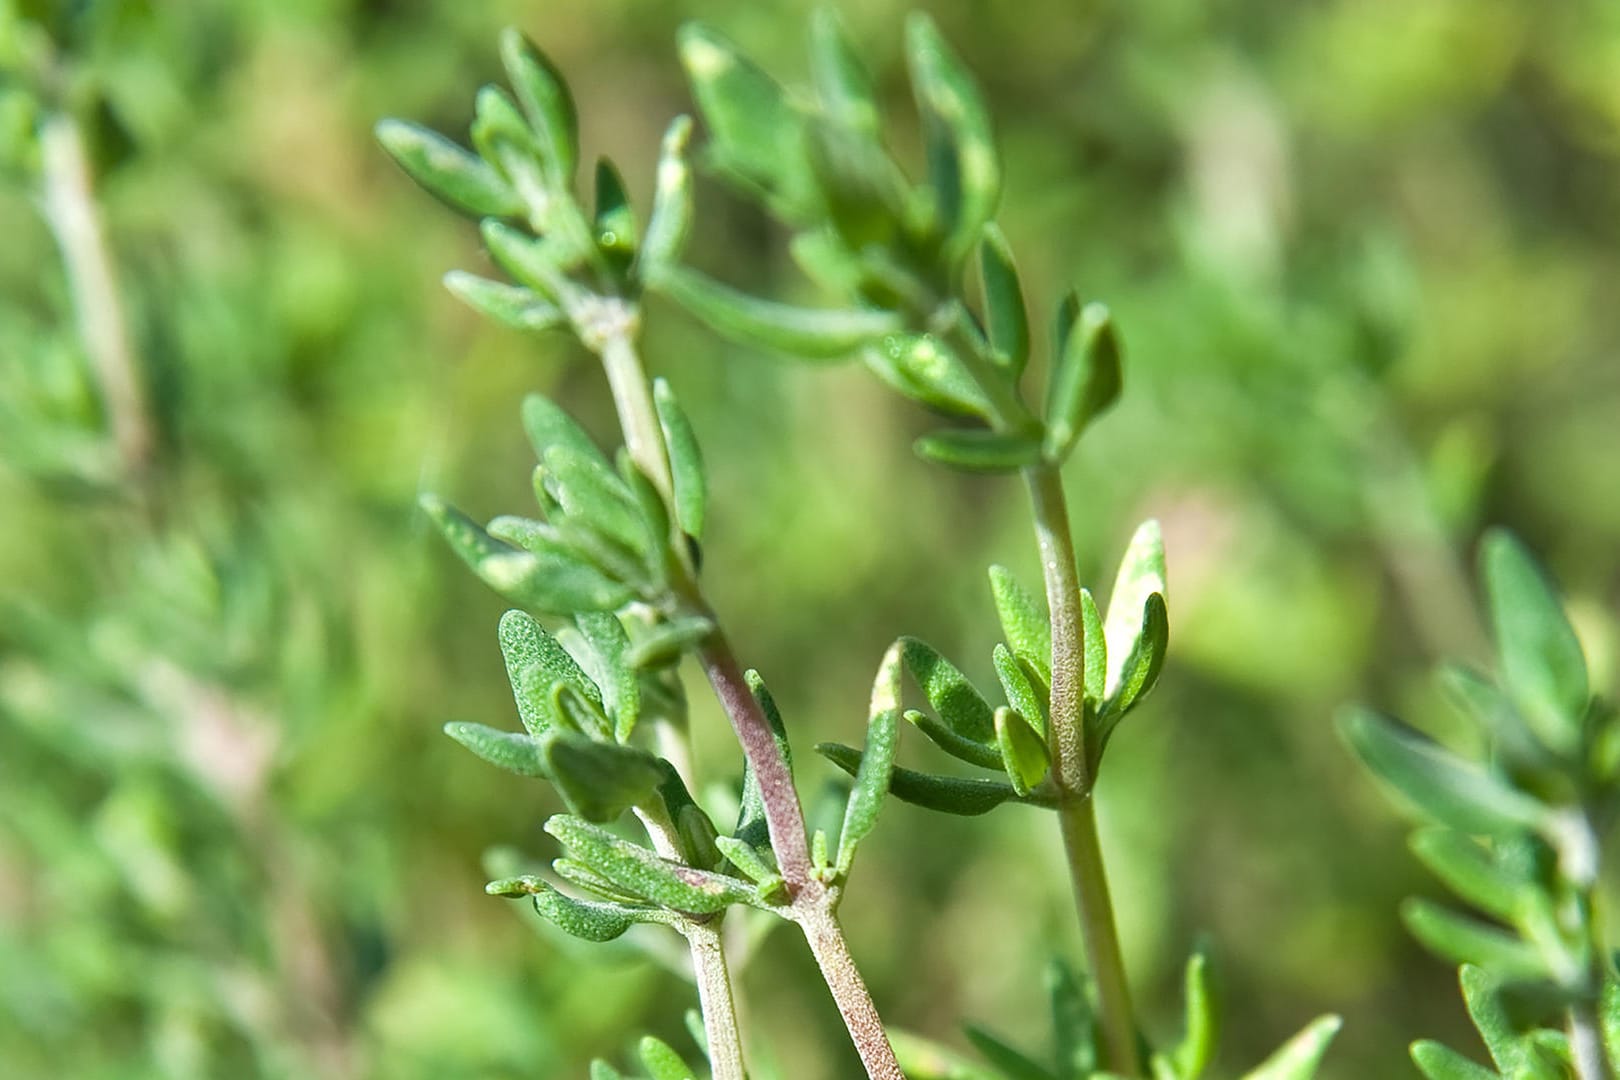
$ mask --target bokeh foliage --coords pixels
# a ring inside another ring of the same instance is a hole
[[[418,489],[448,490],[484,518],[527,497],[517,401],[539,388],[607,431],[605,404],[565,343],[481,324],[434,285],[444,266],[471,266],[478,240],[397,176],[369,135],[385,113],[464,131],[470,87],[497,78],[496,30],[521,25],[568,73],[581,106],[586,157],[611,152],[641,206],[668,118],[690,108],[672,44],[680,22],[701,15],[778,72],[802,72],[806,5],[578,0],[535,4],[124,2],[105,24],[73,26],[71,100],[93,137],[98,181],[158,434],[149,494],[136,498],[105,457],[104,424],[56,250],[31,201],[30,110],[8,77],[0,97],[0,925],[0,1058],[13,1076],[560,1076],[649,1029],[681,1048],[689,989],[631,947],[608,969],[480,895],[479,846],[500,835],[527,858],[556,854],[538,824],[561,805],[484,767],[437,734],[447,719],[513,725],[492,631],[500,604],[443,557],[413,507]],[[1254,1061],[1315,1010],[1347,1017],[1328,1076],[1400,1075],[1411,1038],[1472,1045],[1451,972],[1408,940],[1394,913],[1402,896],[1440,893],[1402,846],[1399,826],[1331,733],[1330,714],[1350,697],[1377,703],[1450,740],[1468,739],[1426,677],[1439,657],[1488,658],[1465,567],[1486,521],[1510,524],[1563,582],[1599,691],[1614,696],[1620,591],[1620,84],[1620,17],[1601,1],[1472,0],[1000,5],[962,0],[929,6],[988,91],[1007,165],[1001,218],[1034,294],[1104,296],[1129,336],[1128,393],[1069,466],[1084,577],[1105,580],[1137,520],[1158,516],[1176,578],[1175,652],[1155,697],[1115,743],[1100,796],[1121,919],[1150,1025],[1175,1024],[1181,959],[1199,930],[1217,942],[1230,1012],[1223,1062]],[[800,743],[859,740],[873,658],[906,627],[991,681],[986,562],[1034,576],[1013,490],[926,467],[909,450],[928,422],[855,369],[809,370],[721,343],[667,306],[651,320],[650,365],[673,376],[711,464],[708,563],[739,570],[710,582],[746,661],[768,676]],[[1076,955],[1056,841],[1018,808],[960,823],[894,805],[872,838],[849,934],[890,1020],[949,1041],[962,1017],[1039,1046],[1045,1008],[1027,976],[1054,951]],[[837,1022],[793,940],[768,938],[740,977],[760,1028],[794,1079],[850,1075]],[[811,300],[769,223],[702,181],[692,258],[719,279]],[[902,4],[840,5],[903,125]],[[696,710],[698,755],[731,753],[721,718]],[[1021,912],[1012,954],[971,928]],[[11,13],[84,6],[10,1]]]

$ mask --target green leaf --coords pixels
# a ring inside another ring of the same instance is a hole
[[[658,377],[653,384],[654,402],[668,450],[674,486],[673,497],[676,517],[682,531],[696,540],[701,540],[706,517],[707,483],[700,449],[691,425],[666,380]]]
[[[591,1061],[589,1080],[625,1080],[623,1074],[606,1062],[600,1059]]]
[[[955,262],[977,243],[982,226],[992,218],[1000,192],[1000,165],[986,105],[970,73],[945,43],[933,21],[919,11],[907,19],[907,58],[914,94],[923,123],[930,182],[946,234],[945,243],[947,260]]]
[[[1004,636],[1014,654],[1033,663],[1049,683],[1052,646],[1050,622],[1046,604],[1026,591],[1008,569],[994,564],[989,569],[991,589]]]
[[[500,620],[498,635],[507,671],[522,722],[530,735],[540,736],[556,723],[549,698],[553,683],[566,682],[590,699],[601,701],[600,691],[571,656],[531,615],[513,609],[505,613]]]
[[[606,942],[619,937],[638,921],[657,921],[650,909],[642,909],[611,902],[576,899],[547,886],[534,894],[533,905],[540,915],[570,935],[592,942]]]
[[[566,448],[599,464],[604,468],[610,468],[609,460],[585,430],[557,404],[540,394],[529,394],[523,400],[521,412],[523,427],[538,460],[543,461],[547,452],[555,448]]]
[[[692,1070],[669,1045],[650,1035],[642,1038],[638,1047],[639,1056],[644,1066],[649,1072],[651,1080],[695,1080],[695,1075]]]
[[[714,631],[714,624],[706,618],[691,616],[671,620],[657,626],[645,637],[633,644],[626,654],[626,662],[638,671],[670,666],[678,661],[686,651],[696,647]]]
[[[1165,558],[1161,528],[1156,520],[1149,519],[1140,524],[1131,538],[1116,574],[1104,623],[1108,662],[1104,698],[1115,697],[1133,660],[1138,641],[1143,637],[1148,621],[1145,611],[1151,595],[1158,594],[1162,605],[1168,596]],[[1158,656],[1162,662],[1162,648]]]
[[[479,90],[475,100],[475,118],[471,130],[472,141],[480,156],[503,173],[520,194],[533,175],[530,166],[538,166],[542,151],[536,138],[513,99],[502,88],[487,84]]]
[[[533,777],[547,777],[548,773],[541,756],[541,747],[531,735],[501,731],[481,724],[465,722],[450,722],[443,727],[445,733],[484,760],[501,768],[519,775]]]
[[[576,109],[566,82],[548,58],[517,30],[510,28],[501,33],[500,52],[509,78],[528,119],[539,140],[547,180],[557,191],[571,188],[579,157],[578,130]]]
[[[674,118],[663,137],[656,175],[652,211],[640,251],[640,272],[643,278],[654,278],[677,264],[690,234],[693,216],[691,172],[686,156],[686,149],[692,130],[692,119],[685,115]]]
[[[463,271],[455,270],[446,274],[443,280],[447,290],[475,311],[509,327],[529,331],[545,330],[564,324],[566,320],[560,309],[529,289],[486,279]]]
[[[1501,1075],[1476,1063],[1440,1043],[1430,1040],[1421,1040],[1412,1044],[1410,1051],[1413,1062],[1427,1080],[1502,1080]]]
[[[432,495],[422,495],[420,502],[455,551],[484,582],[514,602],[531,609],[554,614],[571,614],[581,611],[615,609],[633,597],[631,590],[560,546],[525,550],[495,539],[473,521]]]
[[[595,741],[587,736],[555,731],[545,737],[543,749],[547,771],[571,812],[589,822],[611,822],[628,807],[647,803],[663,777],[658,759],[639,748]]]
[[[1460,967],[1459,980],[1469,1015],[1482,1038],[1496,1066],[1506,1074],[1515,1076],[1529,1064],[1519,1031],[1510,1018],[1502,996],[1502,980],[1480,967],[1465,963]]]
[[[1063,960],[1054,956],[1045,966],[1045,981],[1051,1004],[1051,1012],[1058,1080],[1089,1080],[1097,1066],[1095,1018],[1082,981]]]
[[[1028,671],[1006,646],[998,643],[993,649],[993,663],[1009,704],[1034,730],[1044,741],[1047,725],[1047,698],[1032,680]]]
[[[997,226],[989,223],[984,230],[980,250],[980,263],[988,336],[998,362],[1009,370],[1014,381],[1024,372],[1030,353],[1030,333],[1027,313],[1021,285],[1011,251],[1005,237]]]
[[[840,127],[875,140],[881,135],[882,124],[872,77],[851,46],[837,13],[833,9],[822,7],[812,13],[810,38],[812,76],[822,111]]]
[[[930,646],[916,638],[904,637],[900,641],[903,663],[917,682],[940,719],[961,737],[973,742],[990,743],[994,738],[993,711],[980,693],[959,670]]]
[[[1000,770],[1003,766],[1000,748],[992,743],[981,743],[964,738],[938,719],[922,711],[908,709],[904,713],[904,718],[919,730],[942,750],[959,760],[987,769]]]
[[[1312,1080],[1330,1044],[1342,1025],[1342,1019],[1333,1015],[1326,1015],[1316,1019],[1264,1062],[1245,1076],[1244,1080]]]
[[[710,155],[715,166],[735,179],[764,193],[780,215],[798,217],[808,208],[809,176],[804,154],[802,121],[781,86],[720,34],[704,24],[692,22],[682,26],[677,36],[680,58],[712,140]]]
[[[768,831],[763,798],[757,779],[745,756],[741,801],[738,822],[732,835],[757,847],[769,847]],[[751,669],[745,672],[745,680],[752,695],[760,707],[771,730],[778,749],[787,763],[791,774],[792,756],[780,711],[758,672]]]
[[[1140,634],[1136,637],[1119,675],[1119,683],[1097,714],[1097,722],[1091,735],[1093,767],[1099,760],[1113,731],[1120,721],[1155,685],[1163,665],[1168,641],[1168,620],[1163,598],[1155,592],[1149,596],[1143,610]]]
[[[1075,325],[1059,334],[1061,344],[1047,397],[1045,450],[1048,460],[1057,463],[1065,459],[1088,424],[1114,404],[1122,388],[1120,349],[1108,309],[1100,303],[1089,303],[1080,311]]]
[[[1427,868],[1460,898],[1488,915],[1506,921],[1514,921],[1521,912],[1522,895],[1527,883],[1508,876],[1485,848],[1476,841],[1454,830],[1442,827],[1430,827],[1415,832],[1410,839],[1410,847]]]
[[[521,214],[523,203],[496,170],[472,153],[433,131],[406,121],[390,119],[378,123],[375,132],[378,140],[415,182],[452,207],[477,217],[504,217]]]
[[[1531,945],[1494,925],[1457,914],[1429,901],[1414,898],[1402,903],[1400,914],[1410,933],[1433,952],[1455,963],[1478,965],[1512,978],[1536,978],[1546,975],[1546,969],[1537,950]]]
[[[706,869],[716,869],[721,861],[717,832],[712,821],[691,796],[678,771],[666,760],[658,759],[662,779],[657,790],[676,827],[686,861],[691,865]]]
[[[994,724],[998,746],[1001,752],[1004,771],[1012,782],[1014,790],[1021,796],[1027,796],[1046,774],[1050,764],[1047,748],[1044,740],[1021,715],[1006,707],[995,709]]]
[[[1478,724],[1483,732],[1491,741],[1492,749],[1507,761],[1540,765],[1547,764],[1548,752],[1527,726],[1517,710],[1500,689],[1477,674],[1460,665],[1448,664],[1439,669],[1438,678],[1440,688],[1454,707]]]
[[[613,722],[613,737],[618,742],[627,743],[640,715],[640,682],[636,670],[627,659],[631,643],[618,616],[609,612],[576,615],[575,622],[598,662],[591,674],[602,693],[604,711]]]
[[[1605,1047],[1611,1062],[1620,1060],[1620,982],[1617,982],[1612,973],[1604,978],[1600,994],[1599,1014]],[[1611,972],[1613,962],[1611,957]]]
[[[769,896],[779,891],[783,885],[783,879],[772,861],[768,861],[769,849],[762,850],[734,837],[716,836],[715,842],[720,851],[742,875],[758,884],[762,896]]]
[[[987,472],[1010,472],[1034,463],[1040,460],[1041,448],[1039,441],[1029,436],[981,429],[958,429],[934,432],[919,439],[914,444],[914,451],[923,459],[966,471]]]
[[[1184,978],[1184,1036],[1171,1055],[1171,1060],[1179,1080],[1198,1080],[1212,1061],[1218,1044],[1221,1024],[1222,1003],[1209,954],[1201,946],[1190,955]]]
[[[571,685],[560,681],[552,683],[547,692],[551,710],[556,722],[557,729],[585,736],[592,740],[606,743],[612,741],[612,726],[598,700],[588,698]]]
[[[714,914],[735,903],[747,902],[753,895],[753,887],[741,880],[662,859],[652,852],[575,817],[557,815],[546,821],[545,830],[562,842],[574,856],[618,885],[669,909],[697,914]]]
[[[593,221],[596,243],[618,276],[623,279],[636,253],[639,230],[636,215],[625,190],[622,177],[609,158],[598,159],[595,176],[595,203]]]
[[[1096,603],[1089,590],[1081,588],[1081,605],[1083,640],[1085,697],[1092,703],[1094,708],[1100,708],[1106,697],[1109,651],[1103,620]]]
[[[1003,1075],[967,1060],[951,1049],[917,1035],[899,1029],[889,1028],[887,1033],[904,1076],[909,1080],[1006,1080]]]
[[[1011,785],[987,780],[963,779],[929,775],[896,766],[891,771],[889,792],[903,801],[930,809],[966,816],[982,814],[1011,799],[1017,798]],[[815,749],[838,767],[853,776],[857,774],[861,763],[861,752],[851,747],[833,743],[820,743]]]
[[[956,354],[932,333],[892,333],[884,336],[862,355],[871,370],[899,392],[936,411],[947,415],[986,418],[990,415],[990,406],[982,390]]]
[[[872,689],[868,726],[864,750],[847,803],[840,835],[835,871],[840,878],[848,875],[858,845],[874,827],[889,786],[890,775],[898,745],[901,684],[901,642],[896,642],[885,653]]]
[[[486,247],[496,264],[519,283],[558,303],[566,310],[579,289],[567,279],[582,255],[560,239],[532,237],[493,218],[485,218],[480,231]]]
[[[648,283],[661,290],[722,336],[746,344],[755,345],[810,359],[843,359],[864,346],[903,329],[900,316],[892,312],[863,309],[809,309],[766,300],[740,292],[687,268],[674,268]]]
[[[1548,827],[1552,811],[1531,797],[1508,786],[1506,782],[1394,722],[1366,710],[1354,710],[1341,718],[1340,731],[1364,764],[1423,813],[1437,821],[1469,834],[1510,835],[1520,830],[1541,830]]]
[[[1025,1055],[982,1028],[975,1025],[966,1025],[962,1032],[978,1052],[1009,1080],[1054,1080],[1053,1074]]]
[[[1506,688],[1529,725],[1552,750],[1566,756],[1577,753],[1584,739],[1584,721],[1590,697],[1587,669],[1581,646],[1564,612],[1554,587],[1524,547],[1506,531],[1494,530],[1486,535],[1481,551],[1481,567]]]
[[[571,447],[558,445],[545,450],[543,463],[551,479],[552,492],[566,517],[637,553],[646,553],[658,539],[651,536],[639,504],[620,476],[597,454],[584,454]]]

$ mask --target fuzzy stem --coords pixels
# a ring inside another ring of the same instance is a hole
[[[874,1003],[850,954],[840,926],[830,905],[820,905],[799,916],[798,920],[867,1073],[871,1080],[905,1080]]]
[[[628,320],[622,331],[604,335],[599,352],[610,387],[629,456],[658,491],[667,505],[673,505],[673,484],[672,471],[651,388],[633,339],[634,326]]]
[[[741,1037],[726,957],[722,944],[719,923],[692,923],[685,931],[693,964],[713,1080],[745,1080],[746,1074]]]
[[[1052,627],[1051,684],[1049,742],[1058,791],[1060,824],[1092,978],[1096,986],[1106,1065],[1114,1072],[1133,1077],[1142,1075],[1133,1011],[1096,824],[1092,792],[1093,780],[1086,758],[1084,724],[1084,627],[1080,605],[1080,590],[1061,474],[1055,465],[1041,465],[1024,471],[1032,503]]]
[[[94,191],[91,171],[82,135],[75,121],[65,112],[55,112],[43,122],[40,134],[43,175],[42,199],[45,218],[61,250],[80,334],[97,382],[118,457],[128,475],[138,478],[145,472],[155,445],[146,400]]]

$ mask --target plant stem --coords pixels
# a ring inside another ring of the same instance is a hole
[[[830,905],[819,905],[797,917],[801,928],[840,1012],[868,1075],[873,1080],[905,1080],[874,1003],[851,956],[835,914]]]
[[[633,309],[620,303],[619,320],[613,331],[603,334],[598,352],[602,360],[630,457],[659,492],[667,505],[673,506],[673,484],[672,471],[650,384],[636,348],[634,337],[636,316]]]
[[[1025,470],[1039,545],[1052,628],[1051,686],[1049,740],[1059,801],[1058,811],[1078,913],[1097,998],[1107,1068],[1132,1078],[1142,1075],[1133,1011],[1095,819],[1092,780],[1086,756],[1084,724],[1084,628],[1080,606],[1080,590],[1061,474],[1055,465],[1039,465]]]
[[[155,445],[144,392],[94,192],[89,162],[81,133],[75,121],[64,110],[48,115],[40,130],[43,177],[43,213],[62,254],[81,337],[96,378],[116,452],[126,474],[138,480],[145,472]]]

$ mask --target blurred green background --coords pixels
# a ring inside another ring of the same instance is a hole
[[[37,212],[35,121],[13,70],[0,90],[0,953],[0,1070],[9,1077],[566,1077],[650,1030],[678,1042],[692,992],[644,950],[567,942],[481,891],[486,848],[550,858],[550,789],[493,771],[438,734],[449,718],[514,726],[493,629],[501,607],[426,531],[413,499],[430,487],[482,517],[526,507],[531,459],[516,418],[521,394],[545,389],[607,436],[612,416],[598,372],[569,343],[485,326],[437,287],[444,269],[482,265],[476,236],[397,173],[369,134],[385,114],[464,132],[476,86],[497,79],[496,31],[521,25],[574,81],[587,153],[611,153],[644,201],[663,125],[689,106],[671,42],[683,19],[708,19],[791,82],[803,77],[806,4],[723,1],[193,0],[107,4],[72,23],[72,92],[93,108],[97,179],[158,444],[142,492],[119,473],[56,246]],[[1318,1011],[1347,1017],[1325,1077],[1409,1076],[1404,1045],[1420,1035],[1472,1046],[1450,968],[1420,951],[1396,921],[1399,897],[1439,893],[1405,852],[1400,821],[1331,733],[1332,711],[1353,698],[1396,710],[1438,735],[1465,738],[1427,677],[1439,657],[1484,658],[1470,554],[1484,523],[1509,524],[1565,583],[1602,689],[1614,693],[1620,574],[1620,8],[1606,0],[1333,0],[1231,3],[938,0],[928,6],[987,87],[1008,166],[1002,217],[1044,319],[1066,284],[1112,304],[1128,345],[1127,397],[1068,468],[1085,577],[1102,588],[1137,519],[1163,519],[1171,568],[1172,656],[1159,695],[1114,743],[1099,793],[1125,943],[1149,1027],[1174,1031],[1181,959],[1207,932],[1229,988],[1224,1073],[1245,1068]],[[745,662],[762,670],[785,708],[807,793],[833,779],[808,746],[857,736],[876,658],[897,633],[921,635],[987,678],[994,625],[983,566],[1000,560],[1037,579],[1021,492],[922,465],[908,447],[929,421],[857,368],[812,369],[722,345],[677,311],[652,307],[648,362],[674,380],[705,444],[715,496],[706,575]],[[853,946],[891,1023],[955,1042],[966,1019],[1042,1045],[1042,960],[1079,950],[1053,823],[1020,808],[959,822],[893,803],[868,847],[844,908]],[[838,1021],[795,935],[759,941],[739,980],[757,1061],[794,1080],[857,1076]],[[770,225],[711,184],[701,189],[694,259],[727,280],[810,300]],[[900,3],[840,4],[906,128]],[[714,781],[741,768],[719,713],[699,705],[697,767]],[[0,65],[16,57],[19,14],[63,5],[0,0]],[[918,739],[906,758],[938,764]]]

